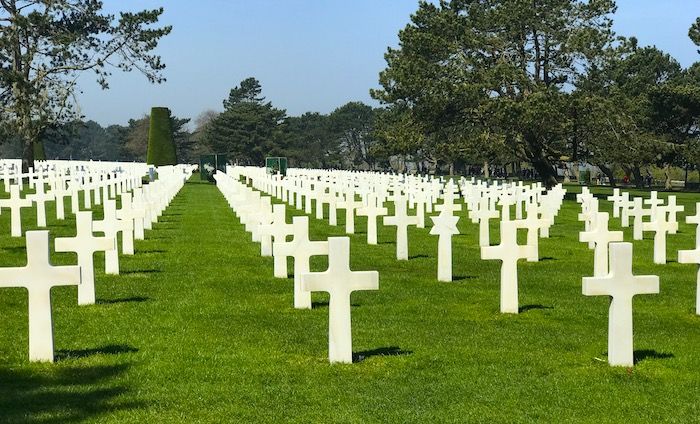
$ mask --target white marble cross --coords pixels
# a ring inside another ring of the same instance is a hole
[[[621,202],[623,198],[618,187],[613,190],[613,195],[607,197],[607,200],[612,202],[613,217],[615,218],[619,218],[620,216],[620,212]]]
[[[363,203],[355,200],[355,194],[353,190],[351,190],[346,193],[346,199],[342,202],[338,202],[336,205],[337,208],[344,209],[345,211],[346,234],[354,234],[354,219],[356,210],[362,207]]]
[[[609,257],[610,271],[605,277],[584,277],[582,291],[585,296],[595,296],[602,295],[611,297],[609,313],[608,348],[608,361],[611,366],[623,366],[630,367],[634,365],[633,344],[633,314],[632,301],[634,296],[638,294],[655,294],[659,292],[659,276],[633,276],[632,271],[633,247],[632,243],[611,243]]]
[[[492,209],[489,208],[489,201],[487,196],[483,196],[480,200],[478,210],[472,212],[472,217],[479,221],[479,244],[482,248],[490,245],[490,226],[489,221],[493,218],[498,218],[499,214],[498,210]]]
[[[655,213],[652,213],[652,221],[647,223],[643,223],[643,231],[652,231],[655,233],[654,240],[654,263],[659,264],[666,264],[666,234],[678,230],[678,222],[672,223],[667,220],[667,207],[658,206]]]
[[[639,197],[635,197],[633,201],[633,207],[629,210],[628,214],[634,218],[633,225],[633,240],[643,240],[643,231],[644,223],[643,218],[646,216],[651,216],[651,209],[645,209],[643,205],[643,198]]]
[[[353,291],[362,290],[379,290],[379,275],[377,271],[350,271],[350,239],[346,237],[329,237],[328,242],[328,268],[326,272],[307,273],[302,274],[301,278],[303,289],[308,292],[319,291],[328,292],[330,296],[329,305],[329,362],[334,363],[352,363],[352,342],[350,297]]]
[[[700,201],[696,205],[696,214],[693,216],[686,216],[686,223],[696,225],[696,241],[695,248],[691,250],[680,250],[678,253],[678,262],[685,264],[695,264],[700,265]],[[699,265],[697,275],[696,302],[696,314],[700,316],[700,267]]]
[[[681,205],[677,205],[676,198],[675,194],[668,196],[668,204],[666,208],[669,215],[668,218],[668,222],[672,225],[677,223],[677,212],[683,212],[685,208]],[[676,234],[677,230],[677,224],[670,232],[670,234]]]
[[[371,193],[367,195],[367,204],[357,210],[357,216],[367,216],[367,243],[370,245],[377,245],[377,216],[384,216],[388,213],[387,208],[378,206],[377,194]]]
[[[21,220],[21,209],[31,207],[33,202],[29,199],[22,199],[20,193],[20,188],[17,184],[10,187],[10,199],[0,199],[0,208],[9,208],[11,211],[11,237],[22,237]]]
[[[459,234],[457,224],[459,220],[459,216],[453,216],[451,210],[446,208],[437,216],[430,217],[434,225],[430,231],[430,235],[438,235],[438,251],[437,256],[438,262],[437,277],[438,281],[448,282],[452,281],[452,236]]]
[[[275,204],[273,207],[273,221],[270,228],[270,234],[272,238],[273,267],[275,278],[288,278],[287,269],[286,256],[282,255],[276,255],[275,252],[276,244],[286,242],[286,237],[293,234],[293,225],[286,222],[286,207],[282,204]]]
[[[518,290],[517,261],[520,259],[526,259],[532,256],[533,247],[528,245],[519,245],[517,242],[517,228],[522,223],[518,220],[513,221],[502,221],[500,228],[500,244],[496,246],[485,246],[481,247],[481,259],[486,260],[502,260],[500,279],[500,309],[502,313],[518,313]]]
[[[37,226],[40,227],[46,227],[46,210],[45,205],[47,201],[54,200],[55,197],[52,192],[45,192],[45,186],[43,180],[36,182],[35,186],[36,193],[27,196],[27,199],[29,199],[36,204]]]
[[[622,242],[624,235],[622,231],[609,231],[608,226],[609,220],[609,216],[607,212],[598,212],[590,230],[579,233],[579,240],[582,242],[594,243],[594,271],[593,276],[600,277],[607,275],[608,271],[608,247],[611,242]]]
[[[315,256],[328,255],[328,242],[324,241],[310,241],[308,229],[309,224],[308,217],[304,216],[297,216],[293,218],[292,226],[293,230],[293,239],[290,241],[285,241],[275,242],[274,249],[275,256],[283,256],[286,264],[286,257],[294,257],[294,307],[298,309],[311,309],[311,297],[310,293],[302,288],[301,277],[304,273],[308,273],[310,269],[310,257]]]
[[[384,216],[383,221],[384,225],[391,225],[397,227],[396,234],[396,250],[397,260],[408,260],[408,242],[407,227],[410,225],[417,225],[418,221],[417,216],[409,216],[407,213],[407,201],[405,197],[397,196],[394,201],[395,209],[393,216]]]
[[[133,223],[134,235],[134,239],[139,240],[143,240],[145,235],[144,232],[144,221],[146,214],[144,209],[136,205],[132,197],[132,193],[122,193],[121,198],[121,208],[116,211],[116,217],[121,220],[131,220]]]
[[[644,204],[652,206],[651,207],[651,213],[653,217],[656,213],[657,207],[663,205],[663,199],[659,199],[658,196],[658,192],[656,191],[651,191],[649,199],[644,199]]]
[[[105,274],[119,274],[119,261],[118,238],[118,233],[123,230],[120,222],[116,217],[116,202],[112,199],[105,199],[103,207],[104,213],[103,220],[99,221],[93,221],[93,230],[95,231],[104,233],[105,237],[112,238],[116,241],[116,249],[108,250],[105,253]]]
[[[0,287],[24,287],[28,290],[29,357],[30,361],[38,361],[53,362],[53,332],[51,298],[51,288],[55,286],[80,285],[80,266],[52,266],[50,262],[49,231],[27,231],[26,236],[27,265],[22,267],[0,268]]]
[[[629,221],[630,213],[631,208],[634,206],[633,201],[630,200],[630,196],[629,192],[622,192],[622,200],[620,201],[621,215],[621,225],[626,228],[630,225]]]
[[[521,221],[522,228],[527,229],[527,245],[533,246],[532,252],[532,256],[526,259],[529,262],[539,262],[539,233],[541,229],[548,228],[550,224],[550,221],[539,217],[539,208],[536,202],[528,204],[526,209],[527,215],[525,219]]]
[[[92,211],[79,211],[76,215],[76,237],[55,238],[55,248],[56,252],[73,252],[77,253],[78,263],[81,269],[81,283],[78,287],[78,305],[89,305],[95,303],[95,288],[94,265],[93,257],[94,252],[111,250],[116,249],[116,239],[105,237],[95,237],[92,231]]]

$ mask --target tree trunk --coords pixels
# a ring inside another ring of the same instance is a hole
[[[606,175],[608,178],[612,187],[616,187],[617,186],[613,171],[608,166],[604,165],[598,165],[598,166],[602,173]]]
[[[484,161],[483,168],[483,174],[485,179],[489,179],[490,178],[489,163],[488,161]]]
[[[644,182],[643,177],[642,177],[640,168],[638,166],[634,166],[631,168],[631,172],[633,176],[635,187],[639,189],[643,188],[644,184]]]
[[[454,162],[450,162],[449,165],[449,176],[453,176],[454,174]]]
[[[532,165],[539,174],[541,182],[549,189],[556,185],[558,182],[556,178],[556,173],[552,165],[548,159],[544,157],[540,156],[532,161]]]
[[[665,180],[665,188],[666,190],[670,190],[673,188],[671,179],[670,170],[670,164],[666,163],[663,168],[664,172]]]

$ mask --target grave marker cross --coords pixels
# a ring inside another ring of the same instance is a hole
[[[80,266],[52,266],[50,262],[49,231],[27,231],[26,237],[27,265],[22,267],[0,268],[0,287],[25,287],[28,292],[29,350],[29,361],[42,361],[53,362],[53,331],[51,301],[51,288],[55,286],[80,285]]]
[[[330,296],[329,305],[329,362],[334,363],[352,363],[352,345],[350,297],[353,291],[364,290],[377,290],[379,283],[379,275],[377,271],[351,271],[349,266],[350,258],[350,239],[346,237],[329,237],[328,242],[328,268],[326,272],[304,273],[301,277],[303,288],[306,292],[321,291],[328,292]]]
[[[94,252],[101,251],[106,251],[116,249],[116,239],[105,237],[95,237],[92,230],[92,211],[79,211],[76,215],[76,237],[55,238],[55,248],[56,252],[73,252],[77,253],[78,259],[78,264],[81,269],[81,283],[78,287],[78,304],[81,305],[95,304],[95,288],[94,265],[93,258]]]
[[[525,259],[532,256],[533,247],[528,245],[518,245],[517,240],[517,227],[521,225],[521,221],[517,220],[511,221],[502,221],[500,229],[500,244],[496,246],[485,246],[481,248],[481,258],[485,260],[502,260],[500,279],[500,309],[502,313],[518,313],[518,292],[517,261],[520,259]]]
[[[310,293],[302,288],[301,277],[304,273],[308,273],[310,269],[310,257],[315,256],[328,255],[328,242],[324,241],[310,241],[308,229],[308,217],[304,216],[297,216],[293,218],[293,237],[292,241],[275,243],[274,250],[274,254],[285,257],[294,257],[294,307],[298,309],[311,309],[311,297]]]
[[[632,271],[633,248],[632,243],[611,243],[609,257],[610,271],[605,277],[584,277],[582,289],[584,295],[589,296],[605,295],[611,297],[609,313],[608,346],[608,362],[613,366],[625,366],[630,367],[634,365],[633,348],[633,317],[632,298],[638,294],[655,294],[659,292],[659,276],[633,276]]]

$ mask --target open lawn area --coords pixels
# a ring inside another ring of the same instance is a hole
[[[48,365],[27,362],[27,294],[23,289],[0,289],[0,423],[344,422],[438,423],[443,422],[612,422],[697,422],[700,418],[700,316],[695,315],[696,266],[676,264],[676,251],[694,247],[695,228],[684,223],[684,215],[694,213],[700,194],[678,193],[678,200],[686,209],[677,234],[668,237],[668,265],[653,265],[651,232],[634,244],[634,273],[660,275],[661,294],[635,297],[635,368],[612,368],[607,363],[608,298],[582,296],[580,279],[593,273],[593,251],[577,239],[584,225],[576,219],[581,206],[567,199],[547,239],[540,239],[540,263],[519,262],[520,315],[499,314],[499,261],[481,261],[478,245],[478,227],[459,211],[461,235],[453,237],[454,283],[439,283],[436,279],[437,238],[426,229],[409,228],[409,261],[395,261],[394,227],[379,227],[379,246],[366,245],[365,218],[356,217],[356,234],[350,237],[352,270],[378,270],[380,275],[380,291],[356,292],[352,298],[353,348],[355,363],[348,365],[328,364],[328,297],[314,292],[312,310],[294,310],[292,279],[273,279],[271,258],[264,258],[214,185],[199,182],[197,176],[186,184],[144,241],[136,241],[136,256],[121,256],[121,275],[105,275],[101,253],[96,255],[97,305],[77,306],[77,287],[57,287],[53,291],[56,362]],[[24,238],[9,237],[9,212],[0,216],[0,267],[25,264]],[[339,212],[337,228],[310,217],[312,240],[344,234],[344,214]],[[74,220],[56,221],[52,204],[47,211],[52,237],[74,235]],[[53,263],[75,263],[72,254],[53,254]],[[32,212],[23,215],[24,227],[31,229],[36,217]],[[498,220],[492,220],[491,244],[498,243]],[[325,258],[313,258],[312,271],[324,270]],[[621,221],[611,218],[611,228],[618,229]],[[610,202],[604,201],[600,210],[611,211]],[[611,189],[593,189],[596,194],[609,194]],[[302,214],[288,206],[288,216]],[[624,240],[633,240],[628,227]]]

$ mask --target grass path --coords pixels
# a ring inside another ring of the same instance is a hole
[[[454,238],[455,283],[437,283],[435,277],[437,239],[424,230],[410,229],[410,261],[395,261],[392,228],[380,228],[378,246],[365,245],[365,219],[357,219],[352,244],[352,269],[380,271],[380,291],[353,294],[353,350],[365,359],[349,366],[327,364],[327,297],[315,293],[313,311],[293,310],[291,281],[272,278],[272,259],[259,257],[259,244],[252,243],[214,185],[188,182],[144,241],[136,242],[136,257],[122,257],[122,276],[107,276],[97,267],[97,306],[77,307],[75,287],[53,289],[57,361],[54,365],[27,363],[26,294],[20,289],[0,289],[0,422],[40,423],[105,422],[489,422],[629,422],[662,421],[693,422],[700,414],[697,394],[700,389],[700,319],[693,314],[695,268],[673,262],[662,267],[651,264],[651,239],[635,243],[635,273],[661,275],[661,295],[635,299],[635,346],[638,363],[633,370],[609,368],[605,362],[608,299],[581,296],[581,277],[592,273],[592,252],[577,240],[580,224],[576,220],[578,205],[567,200],[549,239],[540,240],[542,262],[520,264],[522,314],[510,317],[498,313],[498,262],[479,260],[477,226],[460,219],[461,235]],[[1,235],[0,267],[24,263],[23,241]],[[694,232],[683,224],[679,234],[669,239],[669,259],[675,259],[675,249],[691,247]],[[344,234],[342,229],[311,219],[312,239]],[[73,222],[49,222],[54,235],[71,235]],[[689,212],[698,195],[678,196]],[[7,234],[10,214],[1,214],[0,234]],[[75,261],[68,253],[54,256],[58,264]],[[312,269],[324,269],[324,259],[314,258]]]

